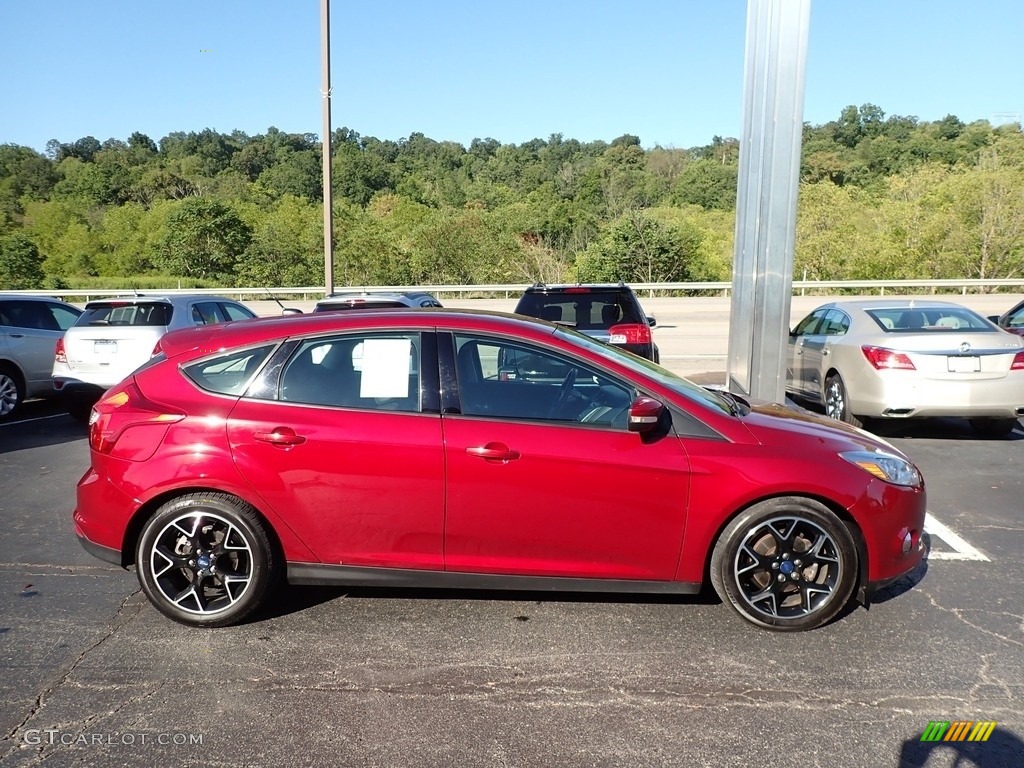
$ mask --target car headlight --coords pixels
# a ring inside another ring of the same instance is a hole
[[[852,451],[838,454],[840,457],[858,466],[879,479],[898,485],[910,487],[920,486],[923,482],[920,473],[912,463],[898,456],[879,451],[875,452],[865,451]]]

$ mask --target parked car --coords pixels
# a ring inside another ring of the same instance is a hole
[[[442,304],[432,294],[422,291],[395,292],[389,291],[367,291],[362,292],[338,292],[330,294],[316,303],[313,310],[314,313],[359,309],[420,308],[441,308]],[[298,308],[283,308],[282,314],[289,315],[303,313]]]
[[[52,386],[63,398],[70,414],[84,421],[92,405],[105,390],[117,383],[150,358],[159,339],[170,330],[255,318],[256,314],[242,303],[224,297],[204,295],[138,296],[89,301],[75,324],[66,331],[50,354]]]
[[[50,377],[55,346],[67,328],[72,326],[83,310],[54,298],[15,294],[0,295],[0,420],[10,419],[16,414],[25,400],[30,398],[54,396],[54,389]]]
[[[987,319],[999,326],[1003,330],[1019,335],[1024,336],[1024,299],[1001,316],[992,316]]]
[[[1018,417],[1024,414],[1024,339],[1004,332],[966,307],[950,302],[891,299],[829,302],[814,310],[792,330],[789,340],[789,360],[786,389],[793,395],[822,404],[829,416],[860,427],[866,418],[897,419],[945,416],[966,417],[979,435],[996,437],[1008,435],[1018,425]]]
[[[656,324],[655,318],[645,314],[634,292],[625,284],[599,284],[547,285],[539,283],[526,289],[515,309],[516,314],[539,318],[566,325],[603,342],[618,346],[656,363],[660,362],[658,346],[654,343],[652,329]]]
[[[87,551],[123,567],[134,564],[143,591],[162,614],[188,625],[221,626],[242,620],[263,603],[279,576],[292,584],[340,584],[676,594],[697,593],[707,578],[736,613],[758,626],[779,630],[807,630],[833,619],[855,592],[864,596],[919,564],[926,497],[920,473],[907,457],[878,438],[821,416],[711,391],[571,329],[503,313],[439,310],[428,313],[396,311],[307,314],[171,332],[160,340],[160,353],[97,402],[89,433],[91,467],[78,482],[75,529]],[[547,358],[568,373],[554,381],[520,377],[509,360]]]

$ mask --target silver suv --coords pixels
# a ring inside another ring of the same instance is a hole
[[[0,421],[14,417],[25,399],[55,395],[51,379],[51,370],[55,347],[65,331],[72,326],[81,313],[80,308],[52,298],[23,295],[0,295]]]
[[[254,318],[256,314],[242,303],[224,297],[204,295],[176,295],[166,296],[141,295],[92,301],[86,304],[86,309],[57,345],[52,361],[53,386],[63,395],[68,412],[77,418],[87,418],[91,406],[102,392],[122,380],[150,358],[158,341],[166,332],[188,327]]]

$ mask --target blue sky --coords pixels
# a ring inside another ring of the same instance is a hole
[[[332,0],[332,127],[347,127],[363,135],[397,140],[419,131],[432,139],[469,143],[478,136],[514,144],[559,133],[585,142],[638,134],[644,146],[693,147],[740,133],[746,0],[516,0],[394,0],[390,2]],[[112,0],[0,0],[0,141],[44,149],[49,138],[67,142],[86,136],[123,139],[138,130],[157,140],[173,131],[265,132],[270,125],[288,132],[320,134],[320,0],[175,0],[171,2]],[[886,112],[934,121],[952,113],[962,120],[1019,121],[1024,113],[1023,4],[1016,0],[989,0],[983,3],[940,0],[812,0],[804,120],[816,125],[835,119],[845,105],[873,103]]]

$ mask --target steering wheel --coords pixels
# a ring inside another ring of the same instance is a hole
[[[577,376],[577,369],[572,367],[565,377],[561,385],[557,396],[549,412],[549,418],[556,418],[558,414],[568,401],[571,395]]]

